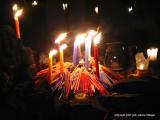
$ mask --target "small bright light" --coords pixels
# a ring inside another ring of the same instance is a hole
[[[17,18],[22,15],[23,11],[23,9],[19,9],[21,10],[16,11],[15,16],[14,14],[15,18]]]
[[[86,35],[87,34],[80,34],[78,35],[77,36],[75,42],[75,44],[79,45],[77,44],[82,44],[84,42]]]
[[[52,56],[56,55],[57,51],[57,50],[54,49],[50,51],[49,55]]]
[[[63,3],[62,6],[64,11],[67,9],[68,5],[67,3]]]
[[[90,34],[88,35],[92,37],[98,33],[94,30],[91,30],[87,33]]]
[[[38,1],[33,1],[32,4],[32,6],[37,6],[38,5]]]
[[[140,64],[139,69],[140,70],[144,70],[144,64]]]
[[[115,56],[112,58],[116,59],[118,57]]]
[[[60,50],[64,50],[64,49],[68,47],[66,46],[68,45],[64,44],[60,46]]]
[[[128,8],[128,11],[129,13],[133,11],[133,10],[132,6]]]
[[[98,14],[99,12],[99,8],[97,7],[95,7],[95,13]]]
[[[59,35],[59,36],[55,41],[55,43],[59,43],[67,37],[67,33],[63,33]]]
[[[18,9],[18,5],[16,4],[14,4],[12,8],[13,11],[17,11]]]
[[[101,33],[99,33],[95,36],[94,41],[94,43],[95,45],[99,43],[101,38]]]
[[[151,61],[155,61],[157,58],[157,56],[158,48],[150,48],[152,49],[147,49],[147,54],[149,58]]]

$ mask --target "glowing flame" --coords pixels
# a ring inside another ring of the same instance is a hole
[[[60,46],[60,50],[64,50],[64,49],[68,47],[66,46],[68,45],[64,44]]]
[[[62,6],[64,11],[67,9],[68,5],[67,3],[63,3]]]
[[[101,33],[99,33],[95,36],[94,41],[94,43],[95,45],[99,43],[101,38]]]
[[[49,55],[52,56],[56,55],[57,51],[57,50],[54,49],[50,51]]]
[[[67,33],[63,33],[59,35],[59,36],[55,41],[55,43],[59,43],[65,39],[67,35]]]
[[[16,17],[14,18],[17,18],[22,15],[23,11],[23,9],[19,9],[21,10],[16,11],[14,16]]]
[[[34,6],[38,5],[38,1],[33,1],[32,4],[32,6]]]
[[[157,59],[157,56],[158,48],[150,48],[152,49],[147,49],[147,54],[151,61],[152,59],[153,61]]]
[[[98,33],[94,30],[91,30],[87,33],[90,34],[88,35],[92,37]]]
[[[16,4],[14,4],[12,8],[13,11],[17,11],[18,9],[18,5]]]
[[[128,8],[128,12],[129,12],[133,11],[133,7],[132,6]]]
[[[140,70],[144,70],[144,64],[140,64],[139,69]]]
[[[98,14],[99,12],[99,8],[97,7],[95,7],[95,13]]]
[[[82,44],[84,42],[86,35],[87,34],[80,34],[78,35],[77,36],[75,42],[75,44],[79,45],[77,44]]]

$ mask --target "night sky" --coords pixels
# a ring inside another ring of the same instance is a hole
[[[68,29],[72,36],[74,36],[80,32],[84,32],[89,29],[93,28],[95,29],[99,24],[103,33],[103,43],[117,41],[121,41],[129,45],[136,44],[147,46],[148,44],[155,45],[160,43],[160,22],[159,5],[156,0],[95,0],[38,0],[38,6],[31,6],[32,0],[0,0],[0,25],[10,25],[14,29],[14,22],[12,12],[12,7],[13,3],[19,3],[24,10],[24,14],[20,19],[21,30],[22,38],[25,44],[40,52],[47,50],[51,47],[54,40],[60,32],[64,32]],[[65,13],[62,8],[62,3],[66,1],[68,4],[68,8]],[[99,7],[99,15],[97,16],[94,12],[94,8],[97,4]],[[135,5],[133,11],[129,14],[128,9],[129,5]],[[67,42],[70,43],[71,41]]]

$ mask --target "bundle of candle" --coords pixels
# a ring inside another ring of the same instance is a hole
[[[74,66],[74,64],[69,62],[65,62],[64,65],[64,72],[65,73],[61,74],[60,69],[60,63],[55,64],[52,68],[52,74],[53,72],[52,81],[49,80],[48,69],[49,68],[42,70],[36,74],[35,79],[36,86],[38,86],[45,80],[49,82],[51,86],[53,91],[59,90],[62,91],[61,95],[67,98],[71,92],[72,93],[82,92],[86,93],[91,96],[97,91],[102,95],[105,95],[110,94],[110,91],[112,87],[117,81],[118,80],[122,78],[122,76],[112,71],[101,65],[100,66],[100,77],[99,79],[96,75],[96,71],[94,63],[94,60],[92,59],[89,66],[88,70],[87,71],[84,65],[84,62],[80,62],[77,66]]]
[[[87,33],[79,34],[76,38],[75,43],[74,41],[73,59],[73,63],[68,62],[64,62],[64,58],[63,53],[64,49],[68,46],[64,44],[61,45],[61,41],[62,41],[66,38],[67,34],[68,33],[64,33],[59,36],[55,41],[55,42],[58,46],[60,55],[60,59],[59,63],[58,63],[53,66],[52,63],[52,58],[57,52],[57,50],[54,50],[50,51],[49,56],[49,66],[48,68],[37,73],[35,77],[37,86],[41,85],[41,82],[45,80],[48,81],[51,86],[53,91],[60,90],[62,91],[60,95],[67,98],[70,94],[71,93],[84,93],[92,96],[97,90],[101,95],[106,95],[111,93],[109,92],[114,84],[117,80],[122,78],[123,77],[118,74],[117,74],[103,66],[98,63],[98,44],[100,41],[101,37],[101,33],[96,32],[93,30],[91,30]],[[81,47],[80,45],[84,42],[85,44],[85,57],[84,59],[81,55]],[[91,45],[93,39],[94,45],[94,58],[91,57]]]

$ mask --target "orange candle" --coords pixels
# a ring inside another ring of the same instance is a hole
[[[64,72],[64,63],[63,50],[60,50],[60,73],[63,74]]]
[[[13,7],[14,15],[15,24],[16,30],[16,34],[18,39],[20,39],[21,38],[20,33],[19,19],[19,15],[20,17],[22,15],[23,9],[18,10],[18,8],[15,4]]]
[[[54,54],[55,55],[57,52],[57,50],[52,50],[51,52],[50,50],[49,57],[49,63],[48,68],[49,80],[50,84],[51,83],[53,79],[52,70],[53,58],[52,60]]]
[[[64,72],[64,60],[63,51],[67,46],[68,45],[64,44],[60,46],[60,73],[63,74]]]
[[[14,19],[15,21],[16,33],[18,39],[22,38],[20,36],[20,32],[19,21],[18,17],[15,17]]]

